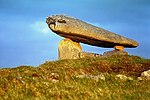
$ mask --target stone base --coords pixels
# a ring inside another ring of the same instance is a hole
[[[78,59],[79,57],[79,53],[82,52],[82,48],[80,44],[71,40],[71,39],[66,38],[66,39],[61,40],[58,46],[59,59]]]
[[[82,52],[82,48],[80,44],[79,43],[72,40],[68,38],[61,40],[58,46],[59,59],[75,59],[84,58],[99,57],[107,57],[113,55],[128,55],[128,53],[122,50],[124,50],[124,47],[122,46],[117,46],[113,47],[115,48],[115,50],[106,52],[103,53],[103,55],[94,53],[86,52]]]
[[[107,56],[106,57],[108,56],[117,55],[128,55],[128,53],[124,51],[114,50],[112,51],[105,52],[104,51],[103,56]]]
[[[97,57],[101,57],[103,55],[94,53],[86,52],[80,52],[79,54],[79,58],[86,58]]]

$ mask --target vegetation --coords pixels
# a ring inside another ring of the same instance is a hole
[[[115,55],[117,56],[106,57],[94,58],[90,58],[71,60],[62,60],[50,62],[46,62],[43,64],[36,67],[28,66],[21,66],[14,68],[0,68],[0,99],[11,99],[15,100],[19,99],[39,99],[43,100],[52,99],[57,100],[61,99],[72,100],[88,100],[86,99],[93,100],[108,100],[112,99],[116,100],[125,99],[141,100],[150,99],[150,87],[149,80],[137,80],[137,79],[143,71],[150,69],[150,60],[141,58],[136,56],[123,56]],[[83,75],[91,75],[96,76],[102,74],[105,76],[105,80],[100,79],[98,80],[93,79],[84,77],[82,79],[76,76]],[[122,80],[116,77],[119,73],[133,78],[132,80]]]

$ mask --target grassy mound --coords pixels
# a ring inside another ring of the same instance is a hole
[[[26,66],[20,66],[16,68],[4,68],[0,69],[0,99],[36,99],[57,99],[72,99],[70,100],[79,99],[91,99],[95,100],[104,99],[150,99],[150,85],[148,80],[140,81],[136,79],[143,71],[150,69],[150,60],[141,58],[136,56],[112,56],[110,57],[90,58],[71,60],[62,60],[50,62],[46,62],[38,67]],[[96,80],[89,78],[83,77],[85,78],[79,78],[75,76],[82,75],[99,75],[102,74],[105,76],[105,80]],[[132,77],[134,80],[121,80],[115,77],[117,74],[121,74]]]

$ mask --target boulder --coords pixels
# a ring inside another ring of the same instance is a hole
[[[130,47],[128,48],[137,47],[139,45],[138,42],[137,42],[133,40],[122,36],[115,33],[111,32],[99,27],[97,27],[82,21],[81,20],[66,16],[62,15],[53,15],[55,16],[51,16],[46,19],[46,22],[51,30],[57,34],[64,37],[69,38],[74,41],[79,42],[80,42],[91,45],[101,47],[111,48],[115,47],[115,49],[123,50],[124,47]]]
[[[128,53],[124,51],[114,50],[112,51],[108,51],[103,53],[103,56],[106,57],[114,55],[128,55]]]
[[[103,55],[94,53],[86,52],[80,52],[79,54],[79,58],[86,58],[97,57],[101,57]]]
[[[65,39],[61,40],[58,46],[59,59],[78,59],[79,57],[79,53],[82,52],[82,48],[79,43],[72,41],[73,40],[66,38],[68,39]]]
[[[140,80],[150,80],[150,70],[148,70],[143,72],[142,72],[140,77],[137,78]]]

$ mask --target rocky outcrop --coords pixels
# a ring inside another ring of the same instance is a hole
[[[124,48],[127,47],[131,48],[136,47],[139,45],[138,42],[137,42],[133,40],[122,36],[115,33],[111,32],[99,27],[97,27],[82,21],[81,20],[66,16],[62,15],[53,15],[55,16],[51,16],[46,19],[46,22],[51,30],[57,34],[63,37],[68,38],[63,40],[59,43],[58,49],[59,53],[59,59],[74,59],[90,57],[101,57],[102,55],[93,53],[83,52],[82,53],[82,49],[79,43],[81,42],[82,43],[88,44],[94,46],[109,48],[113,48],[116,50],[105,52],[103,55],[105,57],[118,54],[119,55],[127,55],[128,53],[124,51]]]
[[[70,39],[65,39],[61,40],[58,46],[59,59],[78,59],[79,57],[79,53],[82,52],[82,48],[79,43],[75,42]]]

